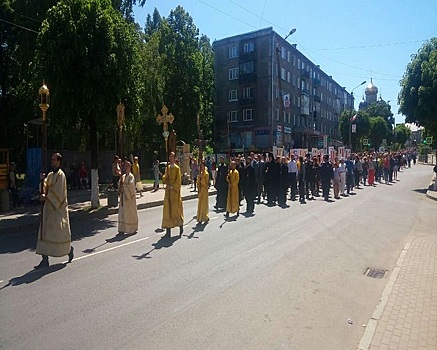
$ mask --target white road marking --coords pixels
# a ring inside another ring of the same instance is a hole
[[[129,242],[112,247],[99,251],[85,255],[78,257],[73,259],[73,262],[79,260],[87,258],[98,254],[103,253],[119,248],[135,243],[145,240],[149,239],[149,237],[143,237],[145,238],[141,238],[134,241]],[[67,261],[63,262],[66,263],[67,263]]]

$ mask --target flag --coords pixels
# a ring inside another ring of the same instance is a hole
[[[357,114],[354,115],[354,116],[350,118],[350,122],[354,122],[356,120],[357,116]]]

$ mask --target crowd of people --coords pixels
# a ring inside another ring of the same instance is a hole
[[[225,212],[225,217],[229,218],[230,214],[240,215],[241,201],[246,200],[246,216],[254,215],[255,204],[265,203],[269,206],[289,207],[286,200],[298,201],[302,204],[321,196],[326,201],[332,201],[331,188],[335,199],[353,194],[355,188],[396,182],[399,171],[416,163],[416,151],[402,151],[383,153],[357,153],[344,158],[330,160],[328,155],[288,157],[250,153],[247,157],[238,156],[231,159],[228,167],[223,156],[214,168],[214,177],[203,159],[195,171],[195,187],[198,193],[197,223],[203,226],[209,222],[209,189],[212,181],[217,191],[215,210]],[[70,263],[74,258],[67,207],[67,183],[65,174],[60,168],[62,157],[59,153],[54,153],[51,162],[53,170],[43,181],[43,191],[40,199],[45,203],[38,238],[36,253],[42,255],[42,260],[36,269],[49,266],[48,257],[68,255]],[[113,185],[118,191],[120,198],[118,217],[118,234],[135,234],[138,230],[138,218],[136,202],[137,185],[140,181],[138,160],[135,156],[132,163],[126,159],[122,162],[116,155],[113,164]],[[166,230],[165,238],[171,237],[171,228],[179,228],[179,235],[183,234],[184,216],[181,192],[182,175],[174,153],[169,154],[169,162],[163,174],[159,171],[157,160],[155,174],[158,179],[160,174],[165,187],[162,222],[161,227]]]
[[[228,212],[232,212],[228,206],[229,196],[234,199],[236,195],[230,190],[235,188],[236,181],[239,204],[244,198],[247,203],[247,214],[253,214],[254,203],[266,201],[269,206],[287,207],[287,198],[292,201],[298,201],[303,204],[318,197],[322,196],[325,201],[330,201],[331,187],[333,191],[333,198],[338,199],[350,195],[354,189],[363,186],[374,186],[378,183],[385,183],[396,182],[398,171],[405,167],[411,167],[411,163],[416,163],[416,151],[402,151],[398,152],[376,153],[361,153],[353,154],[346,158],[337,158],[330,160],[328,155],[320,156],[309,155],[296,157],[293,153],[291,157],[275,156],[271,153],[265,155],[252,153],[245,158],[240,156],[231,159],[229,169],[222,156],[217,167],[217,176],[215,180],[217,192],[216,209]],[[236,169],[238,173],[238,180],[233,180],[233,173]]]

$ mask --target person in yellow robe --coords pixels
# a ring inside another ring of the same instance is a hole
[[[143,197],[142,191],[143,193],[143,188],[141,180],[140,171],[139,161],[137,156],[136,155],[133,159],[133,161],[132,168],[131,168],[133,176],[134,176],[135,180],[136,191],[139,192],[140,196]]]
[[[228,187],[228,193],[226,211],[226,216],[228,219],[230,213],[237,213],[237,218],[239,215],[239,205],[240,201],[239,198],[239,190],[238,186],[239,182],[239,173],[236,169],[236,165],[235,161],[232,161],[230,167],[227,177]]]
[[[125,168],[126,173],[122,175],[118,185],[120,198],[119,208],[118,215],[118,230],[119,234],[127,233],[128,234],[135,234],[138,230],[138,217],[137,212],[136,199],[135,176],[131,172],[131,163],[126,161]]]
[[[207,170],[204,162],[201,162],[200,167],[200,172],[197,178],[198,199],[197,220],[200,225],[202,222],[207,223],[209,220],[208,212],[209,210],[208,204],[209,188],[209,174]]]
[[[166,228],[166,233],[165,237],[169,238],[171,235],[171,228],[178,227],[180,230],[179,235],[181,236],[183,232],[183,226],[184,218],[181,194],[181,174],[180,167],[175,162],[175,153],[171,151],[169,158],[170,163],[166,168],[165,173],[163,176],[163,183],[166,185],[165,190],[163,210],[162,228]]]
[[[48,256],[57,257],[68,255],[69,259],[68,262],[73,261],[73,248],[71,245],[71,237],[68,210],[66,177],[64,173],[60,168],[62,157],[59,153],[53,153],[51,160],[51,165],[53,169],[43,181],[41,200],[44,204],[36,249],[36,254],[42,255],[42,259],[39,265],[34,267],[36,270],[50,266]]]

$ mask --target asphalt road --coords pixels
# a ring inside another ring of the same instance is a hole
[[[205,227],[195,226],[196,199],[184,202],[186,228],[181,239],[174,228],[172,240],[160,239],[161,207],[139,211],[140,227],[138,234],[127,237],[117,237],[116,215],[93,221],[72,222],[72,228],[76,258],[71,264],[62,263],[67,259],[51,258],[51,268],[36,272],[31,269],[41,260],[33,251],[36,233],[28,232],[0,237],[0,349],[336,349],[355,349],[364,331],[363,325],[369,320],[389,277],[374,279],[363,275],[368,267],[392,270],[404,245],[415,237],[436,233],[436,202],[424,196],[433,172],[429,166],[418,165],[399,174],[400,181],[392,185],[382,185],[356,190],[356,195],[327,204],[321,198],[304,205],[289,201],[290,208],[256,206],[255,216],[234,218],[225,221],[222,213],[210,212],[211,222]],[[211,197],[209,205],[212,209],[215,198]]]

